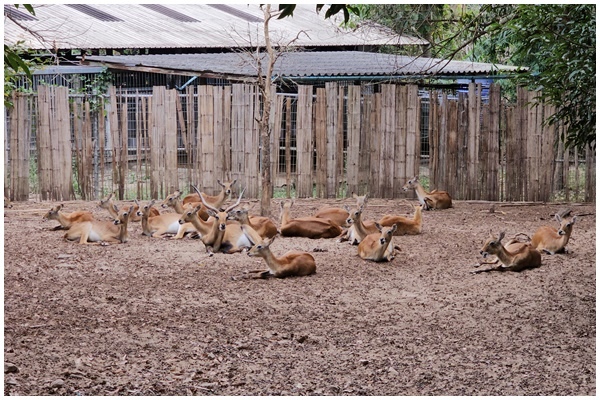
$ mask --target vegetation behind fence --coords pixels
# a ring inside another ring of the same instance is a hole
[[[345,86],[328,82],[325,87],[299,86],[298,95],[278,94],[273,104],[270,160],[276,185],[285,185],[288,195],[294,191],[296,196],[329,198],[367,193],[372,197],[394,198],[415,196],[402,190],[403,183],[416,175],[428,175],[430,186],[449,191],[455,199],[528,201],[573,200],[595,201],[595,154],[590,148],[580,151],[565,148],[559,139],[563,126],[545,126],[542,121],[553,111],[550,107],[529,105],[536,93],[519,89],[517,103],[511,106],[502,101],[499,86],[491,85],[488,98],[483,98],[480,85],[470,84],[468,93],[453,95],[432,91],[422,99],[416,85],[380,85],[376,92],[368,85]],[[37,95],[13,94],[14,106],[8,113],[8,129],[5,133],[5,192],[14,200],[27,200],[33,194],[45,200],[97,199],[115,190],[119,199],[163,198],[177,188],[189,193],[192,184],[209,193],[219,191],[217,180],[237,179],[249,198],[259,198],[261,165],[257,119],[261,105],[258,90],[252,85],[235,84],[231,86],[188,86],[184,93],[155,86],[151,95],[109,87],[107,95],[94,98],[68,94],[66,87],[39,87]],[[428,145],[428,158],[422,157],[422,146]],[[430,113],[422,112],[425,104]]]

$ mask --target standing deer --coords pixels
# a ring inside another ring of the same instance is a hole
[[[484,259],[490,254],[496,255],[496,259],[490,262],[485,262],[481,264],[495,264],[500,261],[502,265],[494,268],[474,271],[473,273],[478,273],[494,271],[514,271],[516,272],[531,268],[539,267],[541,264],[541,253],[529,244],[515,241],[510,241],[505,248],[501,242],[505,235],[503,231],[496,238],[490,230],[490,238],[484,244],[480,252]]]
[[[403,187],[404,192],[414,189],[420,203],[425,210],[434,209],[446,209],[452,207],[452,199],[448,192],[435,190],[427,192],[420,183],[418,176],[416,176],[409,180]]]
[[[533,236],[531,245],[539,251],[543,251],[552,255],[563,252],[567,252],[566,246],[570,238],[573,227],[576,221],[576,215],[571,219],[567,218],[571,211],[569,210],[555,214],[555,218],[561,224],[558,230],[549,226],[543,226],[538,229]]]

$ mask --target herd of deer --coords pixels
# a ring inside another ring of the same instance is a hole
[[[196,193],[190,194],[181,199],[182,192],[176,191],[163,201],[159,208],[173,208],[175,212],[161,213],[154,199],[143,206],[136,199],[132,205],[119,208],[114,202],[111,195],[100,201],[99,206],[109,212],[114,221],[99,221],[88,211],[65,212],[62,205],[55,206],[44,215],[44,220],[56,220],[61,224],[53,228],[66,230],[65,239],[82,243],[123,243],[128,241],[128,223],[141,221],[143,235],[155,238],[170,236],[174,239],[182,239],[186,234],[201,239],[211,257],[215,252],[232,253],[247,251],[248,256],[262,257],[269,268],[247,272],[243,277],[254,278],[301,276],[313,274],[316,270],[315,258],[308,252],[290,251],[279,258],[271,252],[270,246],[278,234],[285,237],[305,237],[315,239],[337,238],[341,242],[345,241],[358,246],[357,254],[363,259],[377,262],[393,260],[396,247],[393,242],[394,236],[407,235],[419,235],[422,231],[422,210],[452,208],[452,200],[448,192],[435,190],[427,192],[416,177],[407,182],[403,189],[415,191],[419,202],[412,217],[397,215],[385,215],[378,221],[364,221],[362,215],[367,204],[367,195],[359,196],[353,193],[356,203],[355,209],[328,207],[321,209],[313,216],[293,218],[289,214],[294,202],[290,200],[280,202],[280,223],[279,230],[271,218],[249,215],[249,208],[238,208],[244,193],[243,189],[234,205],[223,208],[226,201],[230,198],[235,179],[229,182],[216,181],[223,188],[217,196],[210,196],[194,187]],[[568,218],[568,211],[555,216],[561,224],[559,230],[546,226],[539,228],[528,243],[514,239],[503,245],[504,232],[487,240],[480,252],[484,259],[489,255],[495,255],[496,259],[475,265],[502,263],[499,267],[477,270],[473,273],[493,271],[519,271],[541,265],[541,251],[551,254],[564,251],[577,217]]]

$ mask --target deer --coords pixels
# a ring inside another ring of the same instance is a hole
[[[272,277],[283,278],[293,276],[307,276],[316,273],[316,263],[314,257],[310,254],[306,252],[296,251],[289,251],[280,257],[275,256],[271,251],[270,247],[276,237],[262,240],[251,247],[247,254],[251,257],[263,257],[269,269],[252,270],[247,272],[244,278],[261,279]],[[248,226],[242,225],[242,228],[245,232]]]
[[[13,208],[13,206],[11,202],[8,197],[4,196],[4,208]]]
[[[142,226],[142,235],[159,238],[166,234],[175,235],[172,239],[182,239],[186,233],[194,232],[196,231],[194,227],[191,223],[185,224],[179,224],[180,215],[176,213],[169,213],[152,216],[152,210],[156,200],[152,200],[144,206],[139,208],[137,212],[138,216],[141,220]]]
[[[212,219],[203,224],[197,216],[197,207],[183,215],[179,223],[184,222],[192,222],[201,235],[201,239],[205,246],[210,257],[216,252],[221,252],[231,254],[236,252],[240,252],[253,246],[253,244],[243,230],[239,223],[227,223],[228,214],[239,205],[245,190],[242,190],[236,203],[221,211],[206,202],[204,195],[193,185],[209,215]],[[207,225],[210,225],[208,230],[206,229]]]
[[[495,264],[499,262],[503,265],[487,269],[473,271],[473,273],[478,273],[494,271],[513,271],[518,272],[527,269],[539,267],[541,264],[541,253],[528,243],[522,243],[515,240],[508,241],[506,248],[501,242],[505,235],[505,232],[501,232],[497,237],[490,231],[490,238],[484,244],[480,252],[484,259],[491,254],[496,256],[496,259],[489,262],[480,263],[475,266],[478,267],[482,264]]]
[[[210,217],[206,211],[206,207],[204,207],[200,201],[196,202],[189,202],[184,205],[181,199],[181,193],[178,189],[175,192],[167,196],[161,205],[161,207],[166,208],[170,207],[174,209],[176,213],[181,214],[185,213],[187,208],[194,208],[199,205],[203,206],[198,211],[200,218],[205,221]]]
[[[561,224],[558,230],[549,226],[542,226],[535,232],[531,241],[531,245],[539,251],[542,251],[548,254],[553,255],[557,253],[568,252],[566,247],[571,235],[573,227],[576,221],[576,215],[571,219],[567,218],[571,211],[568,210],[555,214],[556,220]]]
[[[113,221],[97,221],[97,220],[78,222],[72,225],[70,229],[64,235],[64,240],[74,241],[78,239],[80,244],[91,244],[98,243],[103,245],[107,243],[124,243],[128,241],[128,234],[127,230],[129,219],[134,210],[135,205],[131,205],[128,210],[119,210],[117,206],[113,205],[114,209],[117,214],[117,218]]]
[[[228,213],[228,218],[238,221],[243,226],[248,226],[262,239],[267,239],[276,236],[279,232],[274,222],[269,217],[255,216],[249,216],[249,209],[243,209],[233,210]]]
[[[395,224],[390,227],[384,227],[377,223],[375,224],[380,233],[375,233],[367,235],[358,245],[358,253],[359,257],[365,260],[377,262],[390,261],[394,258],[394,251],[396,247],[393,244],[393,236],[397,228]]]
[[[112,198],[115,192],[113,192],[106,197],[100,200],[99,205],[100,208],[106,209],[113,218],[118,218],[118,211],[115,211],[115,208],[113,207],[115,204]],[[133,214],[128,222],[138,222],[142,219],[138,214],[139,206],[136,200],[135,202],[136,204],[134,207],[134,216]],[[158,209],[153,207],[150,212],[150,216],[157,216],[161,214]],[[129,209],[126,205],[120,208],[121,211]],[[119,210],[119,208],[116,209]]]
[[[351,245],[358,245],[367,235],[379,232],[374,221],[363,221],[362,216],[365,206],[364,203],[356,209],[349,210],[349,216],[347,220],[349,227],[346,234],[338,240],[341,242],[348,240]]]
[[[385,215],[379,220],[379,224],[383,226],[391,226],[395,224],[398,227],[393,236],[412,235],[417,235],[422,233],[422,212],[423,206],[419,204],[420,205],[414,206],[414,214],[412,218],[398,215]]]
[[[334,207],[325,207],[318,210],[314,217],[324,219],[329,219],[334,222],[341,227],[345,227],[349,226],[347,221],[349,216],[349,209],[345,206],[344,208]],[[367,195],[359,196],[352,192],[352,197],[356,200],[357,204],[357,208],[362,205],[366,204],[367,199]]]
[[[290,218],[290,209],[293,204],[293,201],[287,201],[283,202],[280,202],[280,211],[281,217],[280,232],[282,236],[295,237],[307,237],[312,239],[325,238],[334,238],[339,236],[342,234],[342,230],[340,226],[329,219],[325,219],[313,217]]]
[[[416,176],[409,180],[403,187],[404,192],[414,189],[418,198],[419,202],[425,210],[436,209],[443,209],[452,208],[452,199],[448,192],[444,191],[432,190],[431,192],[427,192],[420,183],[418,176]]]
[[[67,230],[71,228],[74,224],[80,222],[93,221],[94,218],[91,212],[87,211],[76,211],[69,213],[62,211],[65,205],[61,204],[51,208],[44,216],[42,220],[44,221],[51,220],[55,220],[59,222],[59,225],[51,229],[52,231],[61,230]]]
[[[222,182],[217,178],[217,182],[222,188],[220,193],[214,196],[208,195],[202,192],[206,200],[206,204],[210,204],[213,208],[220,209],[228,198],[232,195],[232,186],[236,183],[237,179],[229,182]],[[196,187],[192,185],[197,193],[192,193],[184,197],[183,201],[183,205],[190,203],[195,203],[200,202],[200,198],[199,193]]]

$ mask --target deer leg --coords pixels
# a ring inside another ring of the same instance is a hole
[[[57,225],[59,226],[54,226],[56,227],[49,229],[52,231],[60,230],[64,230],[67,228],[65,228],[61,225]]]

